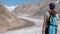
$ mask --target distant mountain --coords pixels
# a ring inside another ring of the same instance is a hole
[[[30,3],[26,3],[21,5],[18,5],[18,8],[17,6],[13,12],[18,16],[25,16],[30,17],[31,16],[32,17],[36,15],[34,14],[40,11],[39,7],[40,8],[38,3],[32,3],[34,2]],[[36,16],[38,16],[37,14]]]
[[[17,17],[8,11],[6,9],[3,4],[0,4],[0,33],[8,30],[19,28],[30,26],[34,25],[34,23],[21,19],[15,18]]]
[[[16,14],[16,16],[25,16],[35,18],[40,18],[41,14],[42,16],[46,11],[50,11],[49,10],[48,4],[51,2],[57,3],[56,4],[56,11],[60,14],[58,9],[60,8],[60,3],[57,2],[57,0],[42,0],[42,1],[38,3],[36,2],[30,2],[19,5],[18,4],[18,8],[17,6],[14,11],[12,12]]]

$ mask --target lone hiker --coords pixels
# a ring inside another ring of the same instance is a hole
[[[50,10],[44,14],[44,20],[42,30],[42,34],[43,34],[44,29],[45,27],[45,34],[57,34],[57,29],[58,23],[57,22],[59,18],[58,14],[57,13],[54,9],[55,9],[55,3],[51,3],[50,2],[49,7]]]

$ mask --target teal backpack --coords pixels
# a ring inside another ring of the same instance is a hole
[[[56,23],[57,24],[56,12],[54,13],[52,13],[48,12],[50,13],[49,20],[49,30],[48,28],[49,34],[56,34],[57,27]]]

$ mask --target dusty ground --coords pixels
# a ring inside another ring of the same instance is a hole
[[[19,28],[14,30],[7,31],[0,34],[43,34],[41,33],[42,23],[43,23],[43,19],[33,19],[34,18],[20,17],[21,18],[25,19],[35,23],[35,25],[30,27],[26,27],[26,28],[19,29]],[[59,26],[60,26],[60,23],[58,23],[58,34],[60,34],[60,27]],[[60,22],[60,21],[59,22]]]

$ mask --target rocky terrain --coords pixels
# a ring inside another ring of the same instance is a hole
[[[2,33],[0,33],[1,34],[42,34],[42,31],[43,19],[37,19],[26,17],[20,17],[22,16],[18,17],[26,20],[27,20],[31,22],[34,22],[35,25],[33,26],[20,29],[20,28],[8,31],[6,31]],[[58,33],[56,34],[60,34],[60,21],[58,21]]]
[[[26,27],[34,25],[34,23],[26,20],[20,19],[19,19],[14,15],[8,11],[6,9],[3,4],[0,4],[0,33],[8,30],[12,30],[13,29]]]
[[[36,3],[38,2],[30,2],[18,5],[13,12],[14,13],[18,16],[25,16],[35,18],[40,18],[41,14],[42,16],[46,11],[50,11],[49,10],[48,4],[51,2],[55,2],[59,0],[41,0],[43,1]],[[56,10],[59,14],[60,16],[59,10],[60,12],[60,3],[56,3]]]
[[[57,0],[43,0],[40,2],[37,3],[37,2],[28,2],[28,3],[25,3],[17,6],[14,11],[10,12],[6,10],[6,7],[5,8],[3,4],[0,4],[0,34],[42,34],[42,32],[41,32],[42,29],[41,28],[42,28],[42,24],[43,24],[43,17],[42,16],[46,11],[49,11],[48,7],[49,8],[48,5],[50,2],[56,2]],[[60,12],[59,11],[60,11],[60,3],[56,3],[56,11],[59,13],[60,16]],[[58,21],[58,34],[60,34],[60,21]],[[35,19],[36,18],[39,18],[42,17],[42,19]],[[32,17],[31,19],[30,17]],[[24,28],[25,26],[26,28]],[[18,16],[16,17],[16,16]],[[13,13],[13,14],[12,14]],[[17,17],[18,17],[18,18]],[[29,26],[30,26],[30,27]],[[2,33],[1,33],[2,32]]]

